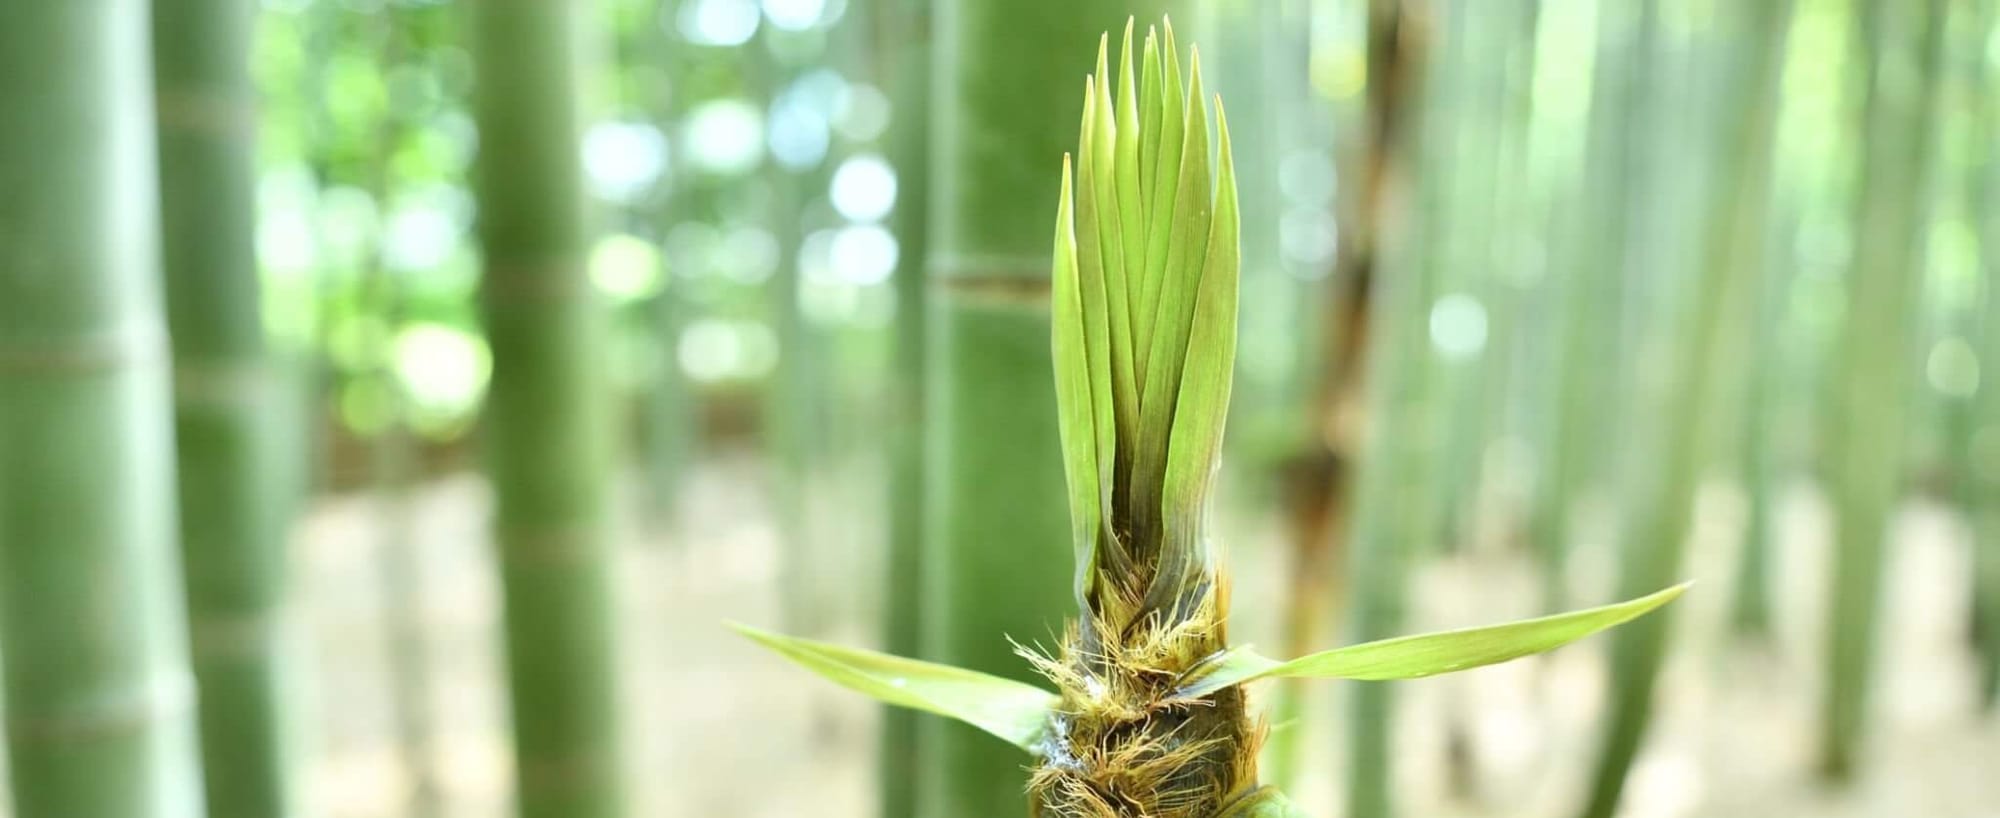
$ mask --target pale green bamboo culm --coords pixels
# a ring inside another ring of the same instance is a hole
[[[255,4],[249,0],[158,0],[153,12],[166,304],[172,339],[181,532],[191,646],[198,690],[201,742],[209,813],[217,818],[273,818],[295,814],[294,778],[286,728],[287,695],[281,634],[288,479],[282,477],[281,405],[266,351],[260,309],[255,237],[255,88],[249,71]]]
[[[617,716],[606,489],[610,450],[602,313],[586,276],[578,126],[578,18],[587,5],[569,0],[481,0],[471,5],[476,117],[480,138],[476,183],[480,243],[484,258],[481,305],[493,356],[493,375],[483,428],[495,501],[494,527],[503,599],[519,808],[522,818],[614,818],[625,814]]]
[[[1935,119],[1948,1],[1867,0],[1858,11],[1863,90],[1860,181],[1854,216],[1854,249],[1849,273],[1846,321],[1837,358],[1845,367],[1837,376],[1828,446],[1834,502],[1836,549],[1828,639],[1828,669],[1820,766],[1826,777],[1842,781],[1853,773],[1865,725],[1890,521],[1902,484],[1903,429],[1910,412],[1906,374],[1910,365],[1910,337],[1927,228],[1928,161],[1935,151]]]
[[[895,367],[890,446],[889,551],[885,560],[883,644],[893,654],[922,656],[922,608],[923,519],[926,478],[923,453],[923,395],[926,378],[926,283],[924,265],[929,206],[926,162],[931,141],[930,106],[932,21],[929,0],[898,0],[881,4],[874,16],[878,76],[891,95],[894,120],[886,149],[897,183],[891,224],[899,249],[895,271]],[[923,751],[918,714],[902,708],[884,707],[877,784],[881,799],[881,818],[920,818]]]
[[[1727,362],[1720,359],[1729,326],[1726,319],[1741,312],[1758,276],[1772,179],[1770,157],[1774,147],[1775,118],[1791,12],[1791,0],[1770,0],[1732,7],[1723,18],[1734,41],[1729,75],[1740,79],[1726,90],[1711,152],[1719,161],[1721,186],[1703,224],[1703,248],[1692,300],[1680,310],[1684,318],[1671,346],[1668,397],[1657,473],[1634,503],[1635,521],[1623,550],[1619,580],[1621,592],[1648,588],[1679,573],[1694,520],[1698,478],[1712,451],[1714,423],[1709,411]],[[1630,767],[1651,724],[1657,683],[1668,645],[1670,617],[1660,615],[1613,635],[1609,712],[1593,784],[1583,814],[1589,818],[1608,818],[1616,813]]]
[[[174,466],[165,333],[158,283],[156,169],[147,6],[142,0],[69,0],[12,4],[0,29],[0,242],[0,682],[14,815],[29,818],[201,818],[203,814],[174,519]]]
[[[1049,308],[1059,455],[1070,514],[1066,533],[1074,562],[1058,554],[1039,557],[1055,575],[1038,581],[1072,590],[1078,613],[1053,648],[1016,648],[1057,690],[989,673],[739,628],[740,632],[819,674],[884,702],[959,719],[988,748],[1014,747],[1034,755],[1025,803],[1020,799],[1019,755],[959,755],[949,778],[929,783],[922,815],[1060,818],[1297,818],[1285,796],[1259,782],[1256,758],[1264,730],[1248,712],[1243,685],[1271,678],[1402,679],[1476,667],[1550,649],[1646,613],[1679,595],[1680,587],[1604,608],[1479,629],[1392,639],[1281,661],[1227,645],[1229,586],[1209,525],[1235,356],[1241,227],[1231,139],[1219,105],[1206,96],[1198,56],[1190,50],[1184,72],[1171,25],[1137,39],[1129,22],[1117,47],[1100,38],[1095,70],[1085,82],[1080,149],[1063,164],[1048,292],[1008,280],[952,282],[992,308],[1046,303]],[[1034,638],[1035,629],[1006,632],[992,612],[966,603],[1044,593],[1004,567],[1033,559],[1033,541],[1019,534],[982,543],[985,553],[941,555],[991,569],[978,577],[934,570],[933,609],[949,611],[990,628],[986,644]],[[1015,396],[990,395],[977,417],[1010,422],[1035,411]],[[987,319],[981,333],[946,338],[1010,345],[1019,341]],[[978,516],[1003,532],[1020,532],[1019,516],[1039,511],[1025,502],[1013,508],[1015,520]]]
[[[1982,657],[1982,703],[1989,711],[2000,706],[2000,456],[2000,381],[2000,156],[1985,151],[1976,163],[1972,212],[1981,231],[1980,260],[1985,292],[1979,323],[1981,382],[1976,395],[1968,505],[1976,541],[1973,576],[1975,625]],[[1971,63],[1978,76],[1971,82],[1975,95],[1975,144],[1993,144],[2000,136],[2000,87],[1986,58],[1984,44],[1990,42],[2000,24],[2000,10],[1985,2],[1972,29]]]

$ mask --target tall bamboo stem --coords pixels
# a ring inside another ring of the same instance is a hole
[[[881,78],[889,90],[893,120],[886,150],[898,185],[891,226],[899,247],[895,272],[895,350],[890,451],[889,539],[884,594],[884,648],[903,656],[922,656],[924,530],[923,525],[927,480],[923,452],[927,311],[924,269],[930,206],[927,166],[931,140],[930,78],[932,67],[930,4],[921,0],[885,3],[875,18]],[[921,731],[916,713],[902,708],[884,707],[878,777],[882,818],[917,818],[923,783]]]
[[[1934,117],[1945,31],[1946,0],[1925,0],[1924,4],[1868,0],[1856,15],[1863,56],[1862,164],[1855,216],[1855,247],[1847,285],[1847,323],[1838,347],[1843,369],[1837,376],[1829,443],[1835,510],[1836,545],[1827,678],[1820,766],[1825,777],[1840,781],[1852,776],[1865,725],[1889,523],[1902,483],[1903,432],[1910,412],[1907,381],[1918,284],[1923,266],[1922,240],[1927,224],[1928,158],[1934,147]],[[1885,77],[1916,77],[1916,82],[1886,82]]]
[[[1726,318],[1737,313],[1760,266],[1770,200],[1772,141],[1790,13],[1790,0],[1738,8],[1741,29],[1731,76],[1742,78],[1725,99],[1714,151],[1721,163],[1716,192],[1706,213],[1702,251],[1691,303],[1682,308],[1685,316],[1671,346],[1669,408],[1663,418],[1660,473],[1643,484],[1618,577],[1621,591],[1674,580],[1681,570],[1686,540],[1692,528],[1696,485],[1709,451],[1711,404],[1725,366],[1718,359],[1728,327]],[[1626,775],[1650,724],[1654,693],[1669,634],[1667,617],[1654,617],[1613,635],[1610,715],[1585,816],[1607,818],[1616,812]],[[1649,150],[1650,165],[1657,173],[1665,156]]]
[[[240,0],[161,0],[155,4],[153,36],[158,110],[166,307],[173,348],[181,528],[192,651],[197,682],[207,801],[213,816],[285,816],[296,810],[293,773],[287,735],[282,620],[287,499],[277,427],[279,401],[261,321],[255,239],[254,87],[249,67],[254,5]]]
[[[1984,661],[1980,665],[1982,704],[1989,710],[2000,705],[2000,463],[1977,456],[2000,444],[2000,157],[1982,152],[1972,182],[1972,214],[1980,234],[1980,263],[1984,276],[1984,301],[1978,325],[1982,377],[1976,394],[1969,494],[1967,500],[1975,539],[1974,590],[1975,632]],[[1969,60],[1974,69],[1973,144],[1992,145],[2000,136],[2000,92],[1983,49],[2000,21],[1992,2],[1978,4],[1980,19],[1971,27],[1978,38]]]
[[[586,275],[579,155],[577,33],[582,5],[566,0],[482,0],[474,8],[471,32],[476,82],[475,115],[481,137],[476,189],[484,264],[482,307],[494,364],[485,425],[504,606],[519,804],[522,818],[614,818],[625,814],[617,711],[606,487],[610,456],[601,310]]]
[[[1446,27],[1423,14],[1438,8],[1401,0],[1375,7],[1375,14],[1394,14],[1398,53],[1412,73],[1399,79],[1413,89],[1417,104],[1400,110],[1396,141],[1384,144],[1384,176],[1375,180],[1380,201],[1375,234],[1380,279],[1373,285],[1372,336],[1367,343],[1366,398],[1368,413],[1349,540],[1350,618],[1356,642],[1382,638],[1398,633],[1405,625],[1409,566],[1413,555],[1424,552],[1437,534],[1431,469],[1437,429],[1436,372],[1426,327],[1439,269],[1423,251],[1431,225],[1424,217],[1437,213],[1445,182],[1429,173],[1429,163],[1448,143],[1442,129],[1429,126],[1434,104],[1444,96],[1449,72],[1439,69],[1452,42],[1431,42],[1427,36]],[[1394,813],[1394,689],[1389,683],[1357,683],[1352,687],[1347,815],[1388,817]]]
[[[74,818],[198,818],[203,812],[175,522],[173,449],[165,333],[158,284],[154,123],[147,7],[139,0],[78,0],[13,5],[0,29],[0,232],[0,653],[0,677],[15,816]]]

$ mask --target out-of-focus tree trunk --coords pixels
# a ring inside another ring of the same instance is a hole
[[[494,533],[499,551],[520,813],[524,818],[618,818],[626,813],[616,695],[607,481],[611,458],[601,310],[587,276],[578,128],[578,28],[584,5],[566,0],[481,0],[472,9],[471,40],[476,80],[475,118],[481,132],[476,190],[484,265],[481,300],[494,366],[484,428],[495,501]]]
[[[1944,0],[1927,0],[1921,3],[1868,0],[1857,13],[1863,69],[1862,157],[1854,226],[1855,243],[1847,285],[1846,325],[1841,337],[1829,439],[1836,549],[1821,753],[1820,772],[1835,781],[1851,778],[1863,737],[1880,606],[1882,569],[1893,511],[1903,484],[1903,440],[1910,409],[1907,377],[1912,359],[1910,338],[1924,257],[1923,240],[1928,223],[1929,172],[1948,3]]]
[[[147,9],[140,0],[73,0],[12,5],[0,30],[0,248],[0,654],[0,682],[14,814],[28,818],[198,818],[204,814],[175,523],[174,449],[166,332],[159,286],[154,106]]]
[[[1695,491],[1714,436],[1713,405],[1723,373],[1732,371],[1720,358],[1729,323],[1762,275],[1770,199],[1773,140],[1790,13],[1790,0],[1779,0],[1732,8],[1734,60],[1710,152],[1719,166],[1702,225],[1702,248],[1691,294],[1669,336],[1668,389],[1656,475],[1638,492],[1619,571],[1620,591],[1660,588],[1678,581],[1695,511]],[[1609,714],[1594,782],[1584,816],[1607,818],[1616,812],[1627,772],[1644,739],[1653,711],[1653,695],[1668,640],[1670,617],[1657,615],[1613,634]],[[1656,147],[1645,151],[1651,173],[1661,173],[1669,156]],[[1665,123],[1649,118],[1645,127],[1655,131]],[[1637,249],[1658,244],[1634,237]]]
[[[288,695],[282,634],[289,479],[282,477],[281,395],[266,350],[255,243],[255,91],[249,69],[255,4],[241,0],[159,0],[153,10],[166,302],[173,352],[181,532],[192,656],[197,680],[205,789],[210,812],[219,816],[285,816],[296,811],[294,772],[287,728]]]

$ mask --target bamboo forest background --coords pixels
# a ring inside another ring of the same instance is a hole
[[[821,816],[1003,818],[1027,814],[1013,750],[927,716],[885,712],[757,653],[722,627],[734,620],[1022,676],[1008,640],[1048,643],[1073,604],[1043,305],[1057,186],[1098,33],[1168,12],[1229,108],[1243,211],[1242,330],[1219,513],[1236,580],[1235,637],[1286,652],[1608,601],[1695,579],[1680,608],[1561,652],[1453,677],[1404,683],[1268,683],[1254,695],[1271,722],[1262,771],[1317,816],[1978,816],[2000,806],[2000,283],[2000,10],[1992,0],[596,0],[63,0],[0,10],[0,644],[8,813],[18,818]]]

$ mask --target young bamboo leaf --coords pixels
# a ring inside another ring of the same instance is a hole
[[[1139,396],[1131,352],[1133,348],[1131,303],[1143,271],[1146,223],[1141,191],[1140,146],[1141,134],[1132,57],[1132,22],[1128,17],[1118,61],[1120,75],[1117,88],[1115,156],[1111,168],[1118,204],[1124,268],[1106,279],[1114,359],[1118,361],[1116,390],[1120,399],[1128,408],[1129,420],[1136,420]],[[1100,90],[1104,89],[1109,77],[1101,78]],[[1100,74],[1105,70],[1100,61]],[[1131,434],[1129,426],[1123,432]]]
[[[1096,319],[1106,321],[1110,331],[1113,404],[1119,434],[1128,434],[1137,420],[1137,399],[1130,355],[1122,351],[1129,346],[1129,308],[1126,309],[1128,256],[1138,252],[1136,243],[1123,226],[1127,220],[1117,184],[1120,147],[1128,138],[1121,134],[1108,64],[1109,34],[1100,39],[1095,73],[1088,87],[1093,96],[1085,109],[1088,161],[1077,182],[1091,194],[1100,249],[1103,304],[1095,309]]]
[[[1051,313],[1059,427],[1070,499],[1073,542],[1078,570],[1076,588],[1080,599],[1087,599],[1095,573],[1088,567],[1094,565],[1106,475],[1100,464],[1110,420],[1101,417],[1094,386],[1102,343],[1089,332],[1090,314],[1084,307],[1073,220],[1071,158],[1065,155],[1053,253]]]
[[[1138,93],[1140,125],[1138,167],[1141,189],[1142,213],[1150,219],[1157,202],[1157,184],[1154,176],[1155,160],[1160,148],[1162,119],[1165,107],[1159,103],[1162,93],[1163,72],[1156,30],[1149,25],[1142,49],[1138,69],[1141,76]],[[1136,299],[1138,283],[1144,276],[1138,276],[1132,282]]]
[[[1189,94],[1185,108],[1184,139],[1172,208],[1174,212],[1171,236],[1152,325],[1151,350],[1139,363],[1143,385],[1133,479],[1134,528],[1141,531],[1140,541],[1147,541],[1160,523],[1163,481],[1174,409],[1186,356],[1196,293],[1205,261],[1213,206],[1209,162],[1207,102],[1202,93],[1199,52],[1191,50]]]
[[[1225,809],[1215,818],[1307,818],[1307,814],[1298,808],[1276,788],[1264,787],[1237,801]]]
[[[1021,682],[955,667],[775,634],[732,622],[732,629],[833,682],[889,704],[920,710],[959,720],[1032,753],[1037,752],[1045,724],[1059,699],[1053,694]]]
[[[1159,129],[1157,148],[1150,160],[1151,195],[1144,209],[1148,222],[1144,255],[1144,271],[1135,290],[1139,295],[1132,305],[1134,353],[1142,390],[1145,360],[1150,351],[1156,306],[1162,284],[1174,223],[1175,204],[1184,138],[1184,118],[1177,114],[1184,110],[1186,99],[1172,27],[1170,19],[1164,23],[1159,71],[1163,75],[1158,97],[1145,101],[1145,108],[1158,110]]]
[[[1219,144],[1216,200],[1206,252],[1193,287],[1186,356],[1170,421],[1161,505],[1163,543],[1159,568],[1148,594],[1148,605],[1163,606],[1181,590],[1192,586],[1193,573],[1206,569],[1212,556],[1202,542],[1210,486],[1218,467],[1231,386],[1236,344],[1240,255],[1240,219],[1229,132],[1219,96],[1216,100]]]
[[[1058,232],[1072,232],[1083,332],[1091,371],[1092,419],[1097,450],[1096,463],[1101,509],[1109,509],[1114,467],[1121,455],[1114,438],[1127,422],[1124,413],[1135,412],[1119,401],[1115,390],[1117,362],[1110,339],[1104,245],[1119,241],[1119,237],[1100,233],[1100,211],[1106,206],[1094,181],[1099,165],[1093,145],[1098,127],[1109,127],[1108,120],[1100,119],[1098,84],[1095,76],[1086,77],[1078,166],[1066,200],[1075,206],[1066,219],[1058,219]],[[1090,572],[1098,560],[1111,567],[1128,568],[1132,562],[1117,539],[1095,531],[1089,545],[1078,544],[1076,591],[1087,597],[1093,580]],[[1095,522],[1102,528],[1112,523],[1102,515]]]
[[[1677,599],[1689,585],[1683,584],[1622,603],[1500,625],[1394,638],[1335,649],[1288,661],[1271,660],[1245,648],[1230,652],[1176,693],[1179,698],[1191,699],[1254,680],[1279,677],[1326,678],[1372,681],[1418,678],[1494,664],[1550,650],[1636,618]]]

